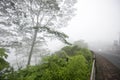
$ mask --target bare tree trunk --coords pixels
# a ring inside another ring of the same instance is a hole
[[[37,35],[38,29],[35,29],[35,30],[32,43],[30,51],[28,58],[27,66],[29,66],[31,61],[32,53],[33,55],[33,50],[35,43]]]

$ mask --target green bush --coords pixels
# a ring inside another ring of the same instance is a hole
[[[9,67],[9,63],[5,60],[8,56],[5,52],[5,49],[1,48],[0,49],[0,71],[2,71],[4,69]]]
[[[47,56],[42,59],[42,63],[38,65],[32,66],[30,66],[24,69],[16,71],[12,70],[6,75],[7,79],[12,80],[88,80],[90,75],[92,60],[92,56],[91,52],[87,49],[80,48],[76,46],[68,46],[61,49],[61,50],[50,56]],[[71,51],[73,52],[70,52]]]
[[[67,72],[66,77],[67,75],[67,79],[65,80],[88,80],[89,76],[88,75],[88,65],[86,63],[86,58],[85,60],[84,56],[80,55],[77,55],[73,57],[72,56],[71,61],[70,59],[68,66],[67,64],[67,69],[65,70],[68,70],[64,72]]]

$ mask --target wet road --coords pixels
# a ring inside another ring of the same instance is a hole
[[[103,53],[97,52],[96,55],[96,80],[120,80],[120,69],[118,68],[120,65],[119,63],[120,61],[116,61],[119,60],[119,56],[114,55],[109,53]]]
[[[118,54],[112,51],[107,51],[109,52],[100,52],[99,54],[106,58],[108,60],[113,64],[120,69],[120,54]]]

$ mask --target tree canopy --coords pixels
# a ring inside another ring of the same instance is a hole
[[[1,0],[0,3],[1,8],[0,9],[0,29],[1,29],[0,33],[4,35],[3,37],[1,35],[1,39],[3,38],[4,40],[6,39],[10,42],[5,42],[6,44],[11,43],[11,37],[13,42],[17,43],[17,46],[14,48],[17,49],[17,52],[21,50],[18,50],[22,48],[22,51],[24,51],[19,53],[25,53],[29,55],[28,61],[28,65],[30,64],[31,58],[33,54],[35,48],[40,48],[42,43],[43,45],[47,38],[56,38],[65,43],[68,43],[66,39],[69,37],[58,29],[66,26],[68,21],[71,19],[74,14],[74,5],[76,2],[76,0]],[[28,50],[23,50],[26,49]],[[4,34],[3,32],[4,30]],[[4,37],[5,36],[7,37]]]

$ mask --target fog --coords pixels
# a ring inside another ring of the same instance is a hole
[[[66,33],[69,37],[69,41],[74,42],[72,41],[80,40],[80,39],[84,40],[90,45],[97,45],[102,43],[103,44],[113,44],[114,39],[115,40],[118,40],[119,36],[120,28],[120,0],[78,0],[78,3],[76,5],[77,9],[76,14],[73,18],[69,23],[67,27],[63,28],[62,27],[62,31]],[[53,50],[61,45],[57,46],[59,45],[54,45],[55,42],[52,43],[50,43],[50,47],[52,45],[54,46],[50,48],[53,49]],[[58,43],[57,41],[56,43]]]
[[[72,43],[73,42],[79,40],[83,40],[88,43],[89,47],[92,49],[97,49],[97,50],[105,48],[105,50],[109,46],[113,45],[113,41],[119,39],[120,27],[120,0],[78,0],[78,2],[75,7],[77,9],[75,13],[76,14],[69,22],[67,27],[61,28],[61,31],[68,35],[70,37],[67,40]],[[51,52],[58,50],[64,46],[65,44],[56,39],[57,40],[49,40],[48,42],[48,46],[47,46]],[[7,60],[12,64],[16,64],[14,63],[16,60],[16,56],[13,54],[9,54],[9,56]],[[14,53],[14,52],[15,51],[11,52]]]

